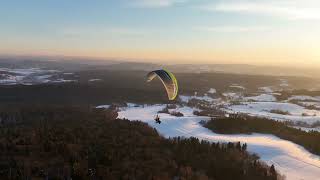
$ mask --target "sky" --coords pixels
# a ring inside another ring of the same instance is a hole
[[[203,63],[273,65],[320,67],[320,1],[316,0],[40,0],[0,0],[0,54],[9,55],[53,55],[90,57],[97,58],[142,61],[167,64],[196,63]]]

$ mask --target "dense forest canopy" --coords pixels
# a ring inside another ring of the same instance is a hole
[[[0,113],[1,120],[0,139],[0,175],[1,179],[80,179],[191,179],[204,179],[226,180],[230,179],[249,180],[269,180],[282,179],[273,166],[268,166],[261,162],[257,156],[249,154],[246,150],[246,144],[234,143],[211,143],[193,138],[188,139],[182,138],[165,139],[158,134],[156,130],[151,128],[146,124],[138,121],[133,122],[116,118],[118,113],[110,109],[106,110],[83,107],[56,107],[33,106],[35,107],[7,108],[2,109]]]

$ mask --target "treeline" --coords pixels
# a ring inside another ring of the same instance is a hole
[[[165,105],[167,106],[162,109],[163,110],[158,111],[158,113],[162,113],[169,114],[173,116],[179,117],[183,117],[184,115],[183,113],[173,110],[170,112],[169,109],[174,109],[178,107],[174,104],[170,104],[172,105]]]
[[[243,133],[247,134],[254,133],[259,133],[272,134],[279,137],[279,138],[291,141],[302,146],[311,152],[315,154],[320,155],[320,132],[315,131],[311,131],[307,132],[300,129],[297,129],[289,126],[291,123],[275,121],[270,119],[239,114],[240,115],[232,115],[229,117],[223,117],[210,120],[204,125],[215,132],[225,134],[236,134]]]
[[[246,150],[246,144],[234,143],[223,144],[219,143],[211,143],[194,138],[186,139],[182,138],[166,139],[160,136],[155,129],[150,128],[147,124],[141,122],[116,119],[117,113],[111,110],[93,109],[78,107],[24,107],[22,108],[7,108],[1,110],[0,115],[1,119],[16,119],[15,123],[2,122],[0,130],[0,179],[92,179],[99,180],[106,179],[110,180],[127,179],[202,179],[227,180],[231,179],[246,180],[270,180],[283,179],[278,174],[273,166],[268,166],[260,162],[257,156],[249,154]]]

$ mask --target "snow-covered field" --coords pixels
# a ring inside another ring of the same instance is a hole
[[[51,72],[58,72],[55,70],[44,70],[37,68],[20,69],[14,69],[4,68],[0,68],[0,71],[3,72],[13,73],[15,74],[28,75],[36,73]]]
[[[248,150],[259,155],[261,159],[269,164],[274,164],[277,170],[286,176],[288,180],[312,180],[319,179],[320,175],[320,157],[310,153],[300,146],[288,141],[280,139],[272,135],[261,134],[243,135],[223,135],[214,133],[208,129],[203,127],[199,123],[199,121],[210,119],[207,117],[200,117],[192,115],[193,109],[188,107],[181,107],[175,110],[183,113],[185,117],[177,117],[166,114],[160,114],[162,123],[157,125],[154,121],[154,117],[159,110],[163,109],[166,105],[151,105],[153,106],[136,107],[132,106],[122,109],[119,113],[119,118],[126,118],[130,120],[140,120],[147,123],[158,130],[164,137],[173,137],[180,136],[191,137],[191,136],[214,142],[218,141],[225,142],[240,142],[248,144]]]
[[[314,102],[310,101],[312,102],[306,101],[301,101],[303,102],[298,102],[300,103],[304,106],[314,106],[316,108],[320,108],[320,102]]]
[[[217,92],[215,88],[210,88],[208,91],[209,94],[215,94]]]
[[[263,117],[265,117],[277,120],[284,121],[292,121],[296,122],[298,121],[305,122],[309,124],[316,123],[314,122],[320,121],[320,111],[316,110],[310,110],[298,105],[289,103],[281,102],[246,102],[239,105],[232,105],[228,107],[227,106],[227,111],[231,113],[237,113],[237,112]],[[269,112],[273,110],[278,110],[289,113],[288,115],[278,114]]]
[[[273,95],[269,94],[259,94],[261,95],[254,96],[244,97],[244,100],[249,101],[265,102],[271,102],[276,101],[276,99]]]
[[[241,100],[242,98],[242,94],[241,93],[231,92],[224,92],[226,93],[221,94],[229,100]]]
[[[102,81],[102,79],[89,79],[91,80],[87,80],[90,82]]]
[[[215,98],[210,97],[206,94],[203,96],[197,94],[197,96],[190,96],[180,95],[181,102],[185,103],[192,99],[196,99],[201,101],[205,101],[213,106],[220,107],[229,113],[242,113],[260,117],[264,117],[276,120],[283,121],[291,121],[295,123],[306,123],[312,125],[317,122],[320,122],[320,110],[316,108],[320,108],[320,96],[315,96],[315,97],[303,95],[296,95],[292,96],[285,100],[281,101],[277,101],[276,95],[281,94],[278,92],[274,92],[272,87],[259,87],[256,93],[251,93],[250,92],[251,96],[244,96],[245,93],[237,92],[221,92],[221,97],[215,96]],[[307,130],[314,130],[318,131],[320,127],[316,127],[313,129],[309,129],[301,128]],[[285,82],[285,80],[281,80],[281,83]],[[214,90],[216,89],[212,88],[208,91]],[[217,91],[212,91],[215,92],[217,95]],[[311,106],[315,108],[310,107]]]
[[[228,87],[238,89],[242,90],[245,90],[246,88],[240,85],[236,84],[233,84]]]
[[[259,90],[265,93],[273,93],[274,92],[272,88],[273,87],[260,87]]]
[[[315,97],[303,95],[298,95],[300,96],[290,96],[292,97],[288,98],[289,102],[290,100],[305,101],[311,101],[320,102],[320,98],[319,96]]]
[[[194,99],[202,101],[210,102],[212,103],[217,102],[221,100],[220,98],[215,99],[207,95],[203,96],[195,96],[197,95],[192,96],[188,96],[180,95],[179,97],[181,101],[186,103],[193,99]]]
[[[73,82],[76,80],[70,79],[65,79],[64,76],[69,76],[74,74],[72,73],[63,73],[59,71],[55,70],[46,70],[37,68],[19,69],[0,68],[0,85],[14,85],[19,84],[30,85],[48,83],[60,83]]]
[[[280,79],[280,86],[283,87],[288,87],[289,85],[288,81],[285,79]]]

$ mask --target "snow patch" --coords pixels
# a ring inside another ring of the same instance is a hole
[[[220,100],[221,99],[215,99],[211,97],[206,95],[204,96],[197,96],[195,95],[193,96],[179,95],[180,100],[183,102],[187,103],[191,100],[194,99],[202,101],[211,102],[216,102]]]
[[[279,83],[280,87],[288,87],[289,85],[288,81],[285,79],[280,79],[280,85]]]
[[[228,92],[221,94],[228,99],[231,100],[238,100],[242,99],[242,95],[238,93],[231,92]]]
[[[261,87],[258,89],[266,93],[273,93],[274,92],[272,88],[270,87]]]
[[[267,94],[260,94],[262,95],[247,97],[245,97],[244,100],[249,101],[265,102],[272,102],[276,101],[276,99],[273,95]]]
[[[102,81],[102,79],[89,79],[91,80],[87,80],[90,82]]]
[[[304,106],[313,106],[317,108],[320,108],[320,102],[312,102],[304,101],[302,102],[298,102],[300,103]]]
[[[59,79],[51,81],[49,82],[52,83],[66,83],[73,82],[77,82],[77,80],[68,80],[60,78]]]
[[[240,85],[234,84],[229,86],[230,88],[234,88],[241,89],[243,90],[246,89],[246,88]]]
[[[95,108],[102,109],[107,109],[112,105],[100,105]]]
[[[62,74],[66,75],[73,75],[75,73],[66,72]]]
[[[216,89],[212,88],[210,88],[208,92],[210,94],[215,94],[217,92]]]

